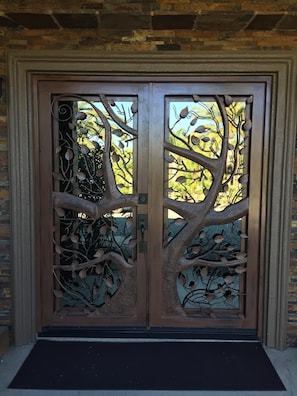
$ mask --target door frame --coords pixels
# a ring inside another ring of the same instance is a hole
[[[259,57],[259,52],[223,52],[183,53],[179,52],[161,53],[126,53],[71,51],[62,54],[60,51],[43,51],[13,50],[8,52],[8,83],[9,97],[8,104],[11,213],[11,247],[13,271],[13,290],[14,316],[13,320],[14,344],[19,345],[34,341],[36,337],[36,301],[40,298],[36,294],[36,271],[34,238],[35,234],[34,177],[34,139],[33,132],[36,128],[36,120],[33,113],[35,94],[32,90],[32,79],[35,74],[92,75],[110,75],[114,76],[145,75],[188,76],[201,75],[269,75],[272,79],[272,95],[270,133],[268,152],[267,211],[263,216],[266,220],[266,240],[264,256],[264,271],[263,344],[283,350],[286,346],[288,291],[288,272],[290,257],[290,243],[291,209],[295,144],[296,112],[296,66],[297,54],[292,52],[266,52]]]

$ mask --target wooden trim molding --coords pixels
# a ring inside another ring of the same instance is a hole
[[[146,76],[193,76],[198,74],[211,75],[268,75],[272,77],[272,98],[269,122],[269,137],[266,149],[268,151],[266,212],[263,216],[263,225],[266,236],[265,251],[261,252],[265,264],[264,275],[263,308],[263,343],[268,346],[282,349],[286,347],[287,307],[289,252],[293,166],[295,145],[296,105],[296,54],[292,52],[266,52],[260,56],[260,52],[238,53],[214,52],[192,53],[101,53],[77,51],[62,52],[58,51],[19,51],[13,50],[8,52],[9,128],[10,182],[11,202],[11,234],[12,260],[14,279],[14,344],[19,345],[34,341],[36,336],[36,303],[38,299],[35,282],[36,274],[34,237],[35,233],[34,178],[34,157],[33,132],[35,128],[34,107],[33,76],[37,74],[56,75],[79,75]]]

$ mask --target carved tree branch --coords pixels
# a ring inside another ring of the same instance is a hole
[[[221,162],[219,159],[215,159],[207,157],[203,155],[192,150],[186,149],[175,145],[166,141],[164,143],[164,148],[176,154],[191,160],[196,163],[198,163],[208,169],[211,173],[215,173],[220,167],[221,166]]]
[[[203,202],[194,204],[189,202],[182,202],[171,199],[167,197],[164,197],[163,202],[163,206],[168,209],[172,210],[178,214],[182,217],[188,222],[194,217],[196,213],[202,211],[204,206]]]
[[[123,256],[115,252],[112,251],[105,253],[102,257],[98,257],[92,260],[75,265],[75,268],[71,265],[54,265],[53,268],[56,269],[68,271],[79,270],[94,267],[102,262],[109,260],[118,265],[120,268],[125,269],[129,269],[133,267],[132,265],[127,262]]]
[[[199,258],[199,257],[191,259],[187,259],[183,257],[179,260],[177,269],[177,273],[191,267],[196,266],[218,267],[226,267],[226,264],[228,267],[232,267],[245,264],[247,263],[247,258],[230,260],[228,263],[224,262],[214,261],[204,260]]]
[[[245,198],[240,201],[227,207],[222,211],[216,211],[214,210],[208,213],[205,219],[205,225],[220,224],[226,224],[230,222],[232,222],[248,214],[248,208],[249,202],[248,198]]]
[[[95,220],[115,209],[127,206],[135,206],[137,203],[137,196],[134,194],[121,194],[117,187],[110,157],[111,139],[111,129],[107,119],[101,111],[94,105],[91,102],[90,104],[101,120],[105,129],[105,144],[102,159],[102,164],[103,176],[105,183],[105,190],[103,198],[98,202],[91,202],[84,199],[65,192],[52,192],[54,208],[62,208],[84,213],[91,218]],[[86,100],[78,95],[73,95],[71,96],[82,100]]]
[[[220,158],[217,161],[217,168],[213,175],[213,182],[211,187],[208,193],[205,201],[208,203],[208,208],[207,213],[212,208],[215,203],[217,196],[220,191],[222,183],[225,170],[225,166],[227,158],[228,151],[229,129],[229,124],[228,117],[225,106],[222,100],[219,96],[215,96],[222,118],[224,130],[222,141],[222,146]]]
[[[119,208],[133,206],[137,205],[138,200],[136,195],[129,194],[121,196],[115,199],[111,199],[104,197],[98,202],[91,202],[79,197],[72,195],[68,193],[60,192],[53,192],[52,195],[54,208],[62,208],[84,213],[92,219],[96,220],[105,214]]]
[[[138,136],[138,131],[133,128],[130,127],[123,122],[114,112],[112,108],[108,102],[105,95],[101,94],[99,96],[102,103],[109,114],[114,121],[123,129],[134,136]]]
[[[206,224],[206,219],[208,215],[213,209],[217,196],[220,191],[225,170],[225,166],[228,150],[229,128],[228,116],[223,102],[220,97],[216,96],[216,100],[222,117],[224,128],[224,132],[222,140],[222,146],[220,159],[206,161],[203,155],[202,157],[205,164],[212,163],[213,179],[213,183],[204,201],[200,203],[190,203],[178,202],[175,204],[167,198],[164,199],[164,205],[173,209],[179,206],[180,210],[178,213],[186,215],[187,224],[184,227],[165,248],[165,254],[171,257],[181,258],[187,246],[191,241],[199,229],[202,229]],[[184,155],[187,159],[191,152],[191,151],[185,150]],[[195,155],[190,158],[194,160]],[[200,160],[200,156],[195,158]],[[211,224],[209,219],[207,224]]]
[[[182,148],[174,147],[168,143],[165,143],[165,148],[196,162],[208,169],[212,174],[213,179],[212,184],[203,202],[196,203],[180,202],[174,202],[168,198],[164,198],[163,202],[164,206],[175,211],[183,217],[187,222],[185,226],[181,229],[163,250],[164,262],[167,264],[162,267],[164,283],[166,288],[166,305],[169,311],[178,312],[182,315],[184,312],[180,305],[179,299],[175,285],[177,273],[181,270],[196,265],[204,265],[205,261],[199,259],[187,260],[184,256],[184,251],[197,233],[207,225],[215,224],[217,220],[220,220],[222,214],[215,214],[214,207],[219,192],[220,192],[225,171],[225,167],[228,151],[229,129],[229,124],[226,109],[223,102],[219,96],[215,96],[220,111],[224,128],[221,151],[219,159],[208,159],[204,156]],[[233,209],[229,208],[223,214],[231,217],[223,221],[229,222],[231,218],[246,212],[241,206],[245,207],[247,200],[245,203],[236,206]],[[237,262],[233,261],[234,265],[244,262],[242,260]]]

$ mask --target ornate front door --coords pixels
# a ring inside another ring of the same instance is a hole
[[[258,333],[261,325],[264,237],[263,218],[265,211],[266,133],[268,114],[269,87],[267,80],[250,77],[200,77],[167,79],[115,77],[95,78],[45,76],[36,78],[38,117],[35,136],[36,168],[36,209],[38,221],[36,226],[39,297],[39,330],[48,326],[136,327],[150,329],[158,328],[197,329],[247,329]]]

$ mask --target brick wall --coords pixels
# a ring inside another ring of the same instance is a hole
[[[12,325],[11,276],[9,214],[9,193],[6,100],[5,84],[7,71],[6,64],[6,50],[11,49],[24,49],[35,50],[52,49],[64,51],[76,49],[98,51],[166,51],[251,50],[260,51],[273,50],[277,51],[288,50],[297,51],[297,2],[285,0],[267,1],[263,0],[251,1],[241,1],[153,0],[134,1],[130,0],[44,0],[36,4],[36,0],[0,0],[0,42],[0,77],[3,77],[3,96],[0,100],[0,324]],[[291,258],[289,280],[288,333],[288,344],[297,346],[297,156],[296,154],[295,177],[292,218]]]

